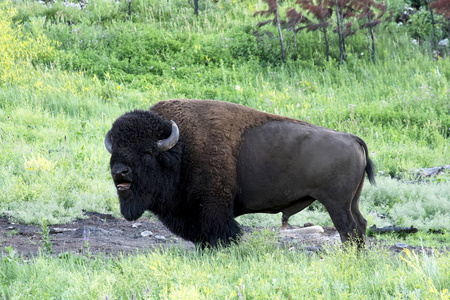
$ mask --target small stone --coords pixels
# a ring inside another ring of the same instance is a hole
[[[312,235],[324,233],[324,229],[320,226],[316,225],[314,226],[291,229],[281,230],[279,233],[281,237],[288,238],[296,239],[299,236]]]
[[[76,231],[76,229],[74,228],[61,228],[53,227],[55,228],[50,228],[49,232],[51,233],[49,234],[56,234],[60,233]]]
[[[324,249],[320,246],[316,247],[317,246],[306,246],[301,249],[311,252],[313,252],[318,253]]]
[[[165,237],[161,235],[157,235],[156,234],[155,239],[160,240],[165,240]]]
[[[150,231],[143,231],[142,233],[141,231],[141,236],[146,237],[151,236],[154,234]]]
[[[408,247],[408,244],[404,243],[395,243],[395,246],[398,248],[403,248],[401,249],[406,248]]]
[[[137,222],[132,224],[132,228],[137,228],[143,225],[142,224],[142,223]]]
[[[8,229],[11,230],[16,228],[13,226],[9,226]]]
[[[324,233],[324,229],[321,226],[317,225],[312,225],[314,226],[302,227],[304,228],[293,229],[292,232],[295,232],[299,234],[309,234],[320,233]]]
[[[442,40],[438,43],[441,47],[442,46],[448,47],[449,45],[449,39],[447,38]]]

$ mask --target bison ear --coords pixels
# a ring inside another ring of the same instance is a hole
[[[171,119],[172,126],[172,130],[171,135],[166,139],[160,140],[157,142],[157,146],[159,153],[164,152],[169,150],[174,147],[177,143],[179,139],[179,130],[177,124],[173,121]]]
[[[109,130],[105,137],[104,141],[105,147],[106,148],[108,152],[112,154],[112,141],[110,136],[110,132]]]

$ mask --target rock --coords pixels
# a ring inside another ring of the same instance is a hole
[[[53,227],[55,228],[50,228],[49,233],[51,234],[55,234],[67,232],[70,231],[68,232],[76,231],[76,229],[72,228],[63,228]]]
[[[108,231],[104,229],[98,227],[88,226],[84,226],[78,228],[74,231],[72,236],[75,238],[86,238],[98,236],[107,236],[112,234]]]
[[[154,234],[150,231],[143,231],[142,233],[141,231],[141,236],[144,237],[152,236]]]
[[[422,168],[417,169],[416,168],[415,173],[416,171],[419,176],[424,176],[429,177],[433,175],[436,175],[444,171],[445,169],[444,165],[443,167]]]
[[[446,39],[439,41],[438,45],[441,46],[448,47],[449,45],[449,40],[447,37]]]
[[[395,245],[397,248],[401,248],[401,249],[409,247],[408,246],[408,244],[404,243],[395,243]]]
[[[156,235],[155,238],[155,239],[163,241],[166,239],[164,236],[160,235]]]
[[[109,220],[113,218],[111,214],[100,213],[98,212],[92,211],[88,211],[83,209],[82,211],[84,215],[91,217],[97,217],[101,219],[107,219]]]
[[[374,224],[369,229],[369,233],[374,233],[381,234],[393,232],[398,233],[407,234],[414,233],[418,232],[418,229],[413,226],[409,227],[403,227],[393,226],[388,226],[380,228],[376,228],[378,227]]]
[[[324,250],[323,249],[323,248],[319,246],[320,247],[314,246],[306,246],[300,249],[302,250],[312,252],[318,253]]]
[[[320,226],[318,225],[314,225],[316,226],[311,226],[307,227],[292,229],[287,229],[280,232],[282,236],[289,236],[304,235],[309,234],[324,233],[324,229]]]
[[[373,210],[369,213],[369,217],[376,218],[377,217],[377,213],[376,210]]]
[[[143,223],[136,222],[132,224],[132,228],[137,228],[143,225],[141,224]]]
[[[389,215],[386,213],[380,213],[379,216],[382,220],[383,219],[389,218]]]

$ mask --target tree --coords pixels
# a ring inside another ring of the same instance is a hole
[[[131,20],[131,13],[132,15],[131,6],[132,0],[129,0],[128,5],[128,20]]]
[[[286,57],[283,40],[283,36],[281,30],[281,23],[279,15],[278,6],[278,0],[262,0],[268,4],[268,10],[263,10],[255,12],[253,16],[267,16],[274,15],[274,18],[269,20],[264,21],[257,24],[257,27],[261,27],[267,24],[272,22],[273,24],[277,26],[279,36],[279,40],[281,48],[282,54],[282,60],[284,64],[286,61]]]
[[[188,0],[188,2],[194,9],[194,13],[197,17],[198,15],[198,8],[199,10],[198,4],[198,0],[193,0],[193,4],[191,1],[192,0]]]
[[[433,32],[436,42],[435,23],[433,15],[433,10],[438,14],[443,15],[445,19],[449,22],[448,25],[448,32],[450,32],[450,1],[448,0],[437,0],[430,4],[429,2],[429,7],[432,19]]]
[[[427,0],[428,7],[430,14],[432,24],[433,32],[433,36],[432,43],[433,47],[435,47],[437,43],[436,34],[436,25],[435,21],[432,7],[430,6],[431,0]]]
[[[346,58],[345,38],[352,35],[357,32],[352,27],[352,22],[346,21],[352,17],[356,17],[355,9],[355,5],[354,7],[356,1],[352,0],[334,0],[334,8],[336,12],[336,30],[335,30],[338,34],[339,39],[340,61],[341,65]]]
[[[286,26],[286,27],[288,31],[292,30],[293,32],[294,46],[294,53],[293,57],[295,61],[297,58],[297,41],[296,36],[298,31],[303,29],[307,27],[299,27],[297,26],[301,23],[310,23],[310,21],[305,17],[304,17],[302,13],[297,12],[297,10],[293,8],[289,8],[286,14],[288,19]]]
[[[373,0],[359,0],[355,2],[356,6],[356,9],[359,13],[358,18],[362,20],[365,19],[365,23],[361,24],[361,28],[366,28],[368,29],[371,41],[371,59],[375,64],[375,41],[373,28],[382,22],[382,18],[386,12],[387,9],[384,3],[377,3]],[[378,14],[375,13],[378,12]]]
[[[198,15],[198,0],[194,0],[194,11],[195,15]]]
[[[436,13],[439,14],[443,15],[446,19],[450,20],[450,1],[448,0],[436,0],[436,1],[430,4],[430,8],[434,10],[435,10]]]
[[[329,61],[329,44],[328,40],[327,29],[330,24],[329,21],[333,13],[331,0],[297,0],[296,3],[304,10],[309,14],[313,15],[317,22],[313,22],[310,20],[305,18],[304,22],[308,24],[304,27],[309,31],[315,31],[320,29],[323,32],[326,46],[326,60]]]

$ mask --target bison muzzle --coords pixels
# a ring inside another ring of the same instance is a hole
[[[368,156],[368,150],[364,141],[356,136],[314,125],[298,120],[267,113],[231,103],[208,100],[171,100],[157,103],[147,111],[136,110],[125,114],[117,119],[105,138],[105,147],[111,153],[110,168],[120,202],[121,213],[128,220],[136,220],[147,210],[153,212],[173,233],[202,246],[226,245],[237,240],[240,234],[240,228],[234,217],[250,213],[282,213],[282,225],[286,228],[289,217],[304,209],[316,200],[324,205],[340,235],[342,243],[355,239],[362,247],[365,239],[367,222],[359,211],[359,201],[366,173],[371,183],[375,183],[373,165]]]

